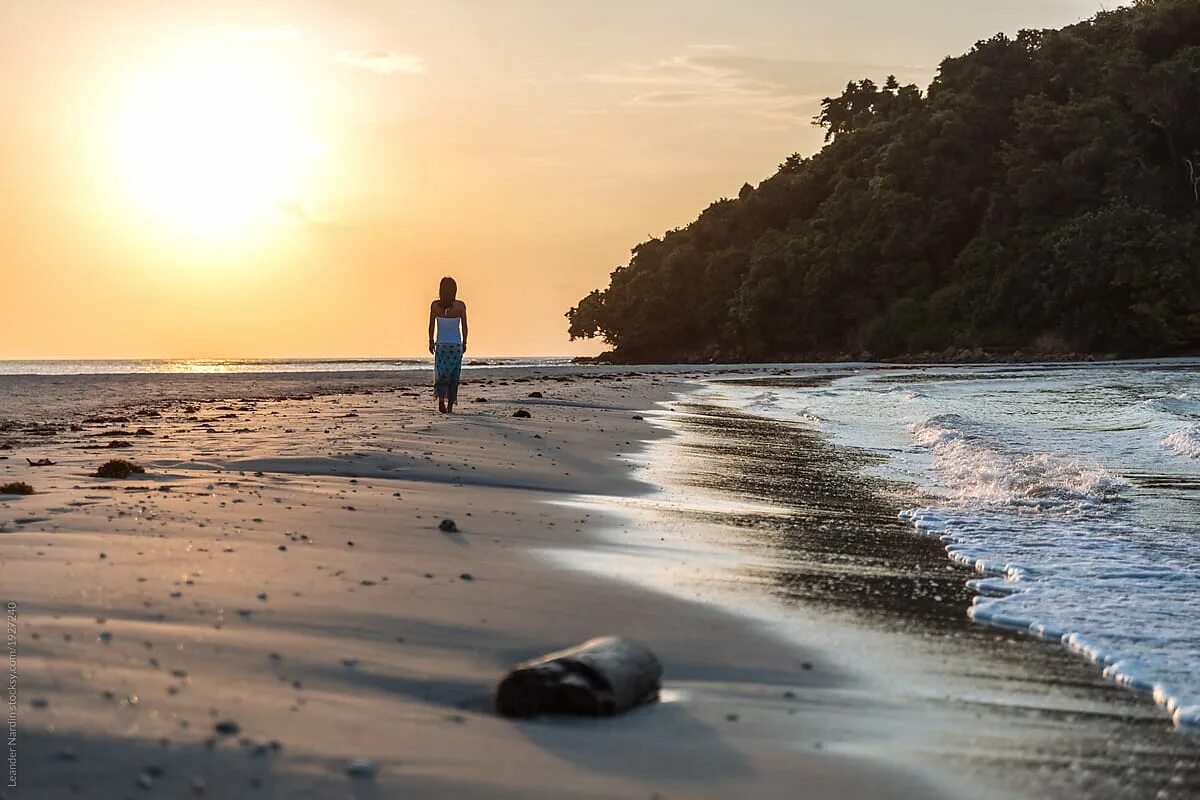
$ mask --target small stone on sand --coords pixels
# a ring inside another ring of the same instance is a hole
[[[234,720],[224,720],[214,724],[214,732],[221,736],[230,736],[235,735],[240,732],[240,726]]]

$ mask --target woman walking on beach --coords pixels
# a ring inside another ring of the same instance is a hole
[[[428,332],[429,336],[429,349],[435,360],[435,392],[438,399],[438,410],[442,413],[451,413],[456,402],[463,355],[466,349],[468,330],[466,304],[456,298],[457,284],[452,277],[443,277],[439,287],[439,297],[431,303]]]

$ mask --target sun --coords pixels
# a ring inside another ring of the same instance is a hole
[[[147,72],[134,83],[114,119],[112,147],[117,174],[128,200],[155,224],[179,232],[211,237],[232,234],[285,218],[285,209],[301,206],[309,193],[314,172],[324,147],[312,130],[313,116],[300,85],[275,63],[222,50],[205,56],[197,56]]]

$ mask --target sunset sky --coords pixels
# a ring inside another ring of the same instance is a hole
[[[424,352],[427,308],[442,274],[455,275],[471,312],[471,355],[594,354],[598,343],[568,343],[563,313],[590,289],[600,287],[639,241],[690,221],[708,203],[768,176],[789,153],[817,150],[822,132],[809,124],[822,96],[837,93],[848,80],[892,74],[925,87],[939,61],[998,31],[1061,26],[1101,10],[1096,0],[741,0],[410,2],[395,0],[165,3],[134,0],[18,0],[0,4],[0,274],[4,316],[0,358],[47,358],[411,356]]]

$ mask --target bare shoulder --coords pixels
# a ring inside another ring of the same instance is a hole
[[[462,313],[466,313],[466,305],[464,301],[460,300],[455,300],[455,307],[458,312]]]

